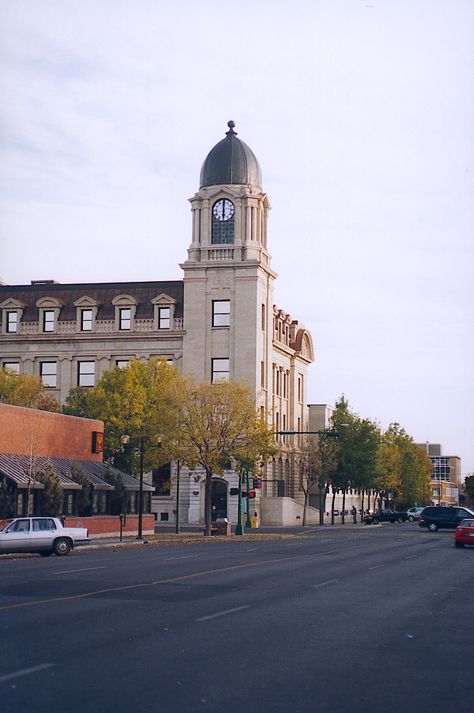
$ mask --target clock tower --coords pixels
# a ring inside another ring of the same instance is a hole
[[[254,153],[236,134],[234,121],[229,121],[225,138],[216,144],[206,157],[201,170],[199,189],[190,200],[192,208],[192,239],[186,262],[181,266],[184,271],[184,319],[183,370],[202,380],[232,379],[246,384],[253,389],[259,406],[268,413],[267,388],[271,366],[273,283],[276,275],[270,267],[271,259],[267,249],[267,222],[270,205],[262,187],[261,170]]]

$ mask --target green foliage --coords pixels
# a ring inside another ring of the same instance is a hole
[[[144,448],[144,467],[147,471],[162,462],[164,457],[155,447],[158,436],[161,437],[173,427],[174,419],[173,410],[170,406],[170,394],[175,383],[179,378],[178,371],[164,361],[151,360],[147,364],[133,359],[126,368],[115,367],[105,373],[94,388],[88,389],[74,388],[68,395],[63,412],[70,415],[99,419],[104,421],[104,458],[117,467],[131,473],[138,474],[140,466],[140,439],[143,438]],[[126,434],[130,439],[129,445],[124,447],[120,438]]]
[[[166,431],[163,441],[163,452],[167,455],[169,460],[179,459],[191,468],[200,467],[205,471],[205,511],[206,535],[210,535],[211,523],[211,484],[213,475],[223,476],[224,471],[223,465],[227,459],[234,459],[243,470],[255,471],[258,462],[264,461],[276,452],[273,433],[256,413],[255,403],[251,390],[235,382],[210,383],[199,383],[190,378],[184,378],[177,381],[171,394],[171,421],[174,426]]]
[[[0,403],[26,407],[55,412],[59,411],[59,405],[55,398],[46,391],[41,379],[32,375],[19,374],[8,369],[4,369],[0,371]]]
[[[333,429],[338,433],[337,442],[337,467],[333,476],[332,483],[334,487],[345,489],[350,486],[359,489],[369,489],[375,486],[377,479],[377,454],[380,441],[380,432],[378,426],[368,419],[361,419],[358,415],[351,411],[347,400],[342,396],[336,404],[332,419]]]
[[[393,492],[395,501],[401,506],[409,507],[415,504],[424,504],[429,500],[430,490],[430,481],[432,469],[431,461],[421,448],[414,443],[412,439],[398,423],[392,423],[382,437],[377,459],[379,476],[378,483],[379,489]]]
[[[6,478],[2,478],[0,481],[0,518],[14,517],[16,513],[16,492],[14,487],[8,482]]]
[[[36,472],[36,479],[44,485],[44,489],[41,493],[41,515],[46,516],[57,516],[62,513],[63,491],[61,487],[59,478],[54,472],[51,463],[47,462],[43,472]]]

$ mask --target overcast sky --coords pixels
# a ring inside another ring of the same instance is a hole
[[[275,302],[310,329],[316,346],[316,361],[310,371],[309,401],[332,404],[343,392],[357,414],[377,420],[384,429],[395,420],[418,442],[442,443],[444,455],[460,455],[463,473],[474,470],[474,293],[473,266],[474,2],[470,0],[241,0],[234,3],[211,0],[0,0],[1,155],[0,276],[8,284],[28,284],[33,278],[71,282],[179,279],[191,237],[190,197],[197,191],[201,164],[211,147],[223,137],[228,119],[234,119],[239,137],[251,147],[262,166],[263,186],[271,202],[268,243],[278,277]]]

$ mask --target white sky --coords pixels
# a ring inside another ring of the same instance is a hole
[[[332,404],[343,392],[356,412],[385,426],[397,420],[416,441],[442,443],[444,455],[460,455],[464,474],[474,469],[473,403],[474,305],[473,268],[474,3],[470,0],[240,0],[234,3],[211,0],[0,0],[1,182],[0,231],[0,277],[9,284],[29,283],[30,279],[55,279],[62,282],[179,279],[191,236],[190,196],[198,189],[199,169],[209,150],[224,136],[227,121],[234,118],[239,135],[258,156],[270,201],[269,246],[277,273],[276,303],[310,328],[318,355],[310,373],[309,401]]]

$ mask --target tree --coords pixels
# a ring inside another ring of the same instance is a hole
[[[377,465],[379,474],[378,483],[379,489],[393,493],[393,500],[399,504],[408,507],[418,503],[425,503],[429,498],[432,467],[430,459],[398,423],[392,423],[382,436],[377,458]]]
[[[127,512],[127,494],[123,479],[120,473],[114,473],[109,466],[107,466],[102,476],[105,481],[114,487],[111,497],[111,515],[119,515]]]
[[[66,414],[104,420],[104,458],[113,465],[128,472],[138,474],[140,466],[140,441],[143,437],[144,451],[144,466],[146,471],[157,465],[158,453],[153,447],[153,441],[159,436],[163,436],[175,424],[175,417],[171,412],[171,388],[180,378],[177,370],[164,361],[150,360],[147,364],[133,359],[126,368],[115,367],[105,373],[94,388],[84,389],[79,387],[72,389],[67,398],[62,411]],[[126,434],[130,437],[130,447],[124,448],[120,438]]]
[[[323,432],[317,436],[317,440],[314,436],[308,435],[304,436],[299,445],[298,451],[295,459],[300,471],[300,481],[304,496],[303,526],[306,526],[306,510],[310,493],[317,485],[320,495],[320,524],[322,524],[321,510],[324,506],[324,501],[320,494],[326,491],[327,484],[332,478],[337,466],[337,444],[329,429],[328,435]]]
[[[41,514],[45,516],[57,516],[62,512],[63,496],[63,491],[61,487],[59,478],[54,471],[50,462],[45,463],[44,471],[36,473],[36,480],[44,484],[44,488],[41,494]]]
[[[26,407],[55,412],[59,411],[59,405],[57,401],[45,388],[40,378],[33,375],[19,374],[9,369],[0,370],[0,403]]]
[[[340,488],[343,492],[343,503],[342,510],[344,523],[345,497],[348,486],[362,491],[361,523],[363,519],[365,490],[374,488],[377,478],[377,455],[380,439],[380,432],[378,426],[368,419],[362,419],[356,414],[350,410],[348,402],[342,395],[340,399],[336,404],[332,419],[333,428],[338,433],[337,466],[332,480],[333,488],[333,513],[334,507],[335,489]],[[332,514],[332,525],[334,522],[334,515]]]
[[[174,403],[174,431],[167,430],[163,440],[163,451],[171,459],[179,459],[190,468],[201,467],[205,474],[205,536],[211,535],[211,494],[212,480],[214,476],[222,476],[224,472],[223,464],[229,459],[235,459],[241,468],[254,467],[258,460],[265,460],[275,452],[274,435],[267,425],[257,414],[252,393],[249,389],[235,382],[210,383],[199,383],[189,377],[179,380],[172,391]]]

